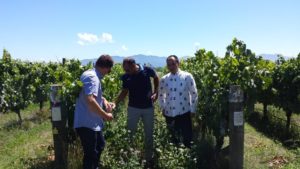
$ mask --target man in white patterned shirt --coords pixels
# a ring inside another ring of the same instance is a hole
[[[192,133],[192,129],[191,114],[194,114],[196,111],[198,96],[197,91],[196,84],[193,77],[190,73],[183,71],[179,69],[179,58],[175,55],[170,55],[167,59],[167,67],[170,72],[162,77],[160,81],[159,88],[159,103],[166,120],[167,126],[172,138],[172,142],[176,144],[180,143],[180,137],[183,137],[183,142],[185,146],[190,148],[193,135]]]

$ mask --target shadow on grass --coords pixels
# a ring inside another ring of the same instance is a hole
[[[284,131],[286,131],[285,125],[286,127],[286,122],[282,120],[277,119],[272,116],[270,116],[266,119],[265,120],[259,112],[254,112],[253,114],[249,115],[247,120],[250,125],[254,127],[257,131],[262,133],[267,137],[281,142],[283,146],[284,146],[289,149],[296,149],[300,147],[300,139],[299,132],[300,134],[300,129],[292,126],[290,130],[290,133],[288,134]]]
[[[25,167],[29,169],[53,169],[54,167],[54,161],[49,160],[48,157],[38,157],[40,158],[35,158],[21,159],[22,162],[24,167]]]
[[[31,116],[28,117],[22,120],[24,121],[21,123],[17,120],[12,120],[6,123],[5,123],[3,127],[0,127],[0,130],[9,130],[7,131],[13,130],[17,128],[26,130],[31,128],[34,124],[39,124],[50,118],[50,114],[49,110],[37,110],[39,111],[34,111]]]

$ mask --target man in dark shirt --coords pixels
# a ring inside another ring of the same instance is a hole
[[[116,105],[125,98],[129,92],[128,114],[127,119],[127,128],[131,131],[131,135],[134,135],[137,129],[137,125],[141,117],[144,126],[145,144],[145,158],[148,163],[151,163],[153,156],[153,139],[154,113],[153,102],[157,100],[158,94],[157,96],[158,89],[159,79],[155,71],[151,67],[143,66],[136,64],[135,60],[131,57],[123,59],[123,67],[125,74],[121,78],[123,83],[121,92],[115,101]],[[152,92],[151,82],[150,77],[152,77],[154,81],[154,91]]]

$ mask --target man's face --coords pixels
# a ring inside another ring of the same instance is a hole
[[[179,63],[177,63],[176,59],[173,57],[169,57],[171,58],[167,59],[167,67],[170,72],[175,73],[176,73],[179,67]]]
[[[112,68],[110,67],[107,67],[103,68],[103,76],[110,73]]]
[[[135,64],[124,63],[123,66],[123,70],[124,68],[125,73],[129,74],[133,74],[135,69]]]

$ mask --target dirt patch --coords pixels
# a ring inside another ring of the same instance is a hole
[[[268,163],[268,165],[269,167],[274,169],[281,168],[286,164],[289,162],[285,157],[281,156],[276,156],[272,158]]]

